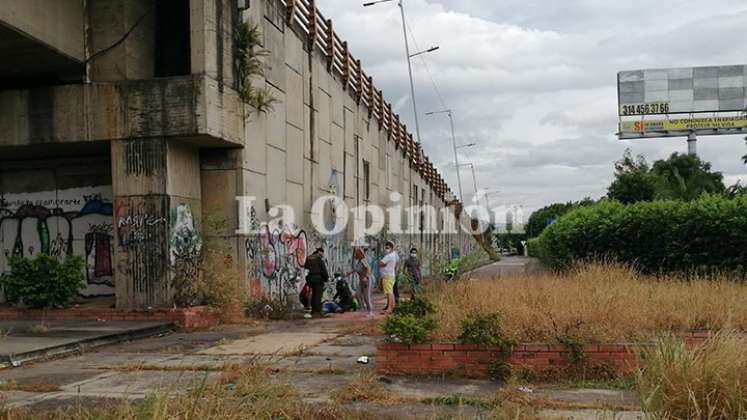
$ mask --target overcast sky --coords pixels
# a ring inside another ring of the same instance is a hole
[[[651,161],[688,150],[685,139],[618,141],[615,136],[617,124],[616,72],[644,68],[739,64],[747,63],[747,47],[744,43],[747,20],[747,3],[742,0],[562,0],[405,0],[410,27],[420,51],[436,44],[440,50],[413,60],[424,148],[456,193],[457,189],[447,116],[427,117],[421,114],[446,107],[453,109],[460,143],[478,142],[478,147],[462,149],[460,160],[476,164],[478,187],[503,192],[491,197],[491,204],[521,204],[529,212],[548,203],[603,196],[613,176],[613,164],[628,146]],[[316,0],[324,16],[333,19],[337,33],[350,43],[351,50],[407,123],[414,128],[399,12],[394,2],[363,8],[358,0]],[[747,168],[739,158],[747,151],[742,137],[707,137],[699,141],[699,154],[725,175],[728,184],[747,178]],[[465,198],[474,191],[470,170],[461,171]],[[443,99],[442,105],[431,80],[431,75]]]

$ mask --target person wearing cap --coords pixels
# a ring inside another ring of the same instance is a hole
[[[324,248],[317,248],[315,252],[307,258],[304,267],[308,271],[307,278],[307,283],[312,289],[311,303],[312,315],[321,316],[322,314],[322,295],[323,297],[325,283],[329,280],[329,276],[325,261],[324,260]]]

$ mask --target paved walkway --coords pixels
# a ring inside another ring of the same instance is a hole
[[[114,321],[82,321],[78,320],[58,321],[26,320],[11,320],[9,321],[0,321],[0,369],[19,365],[23,363],[45,357],[62,355],[113,343],[165,333],[173,329],[173,322]]]
[[[158,390],[188,389],[205,378],[212,380],[221,374],[215,370],[227,365],[260,361],[269,364],[276,373],[274,380],[292,384],[298,389],[303,400],[310,403],[331,402],[333,391],[360,380],[362,374],[372,374],[375,358],[375,342],[381,338],[374,335],[376,321],[352,321],[346,315],[320,319],[220,327],[210,331],[172,334],[104,347],[85,354],[12,369],[0,370],[0,384],[21,384],[20,390],[2,392],[9,405],[48,409],[68,404],[98,404],[103,400],[124,398],[141,399]],[[479,405],[440,405],[429,402],[457,396],[474,400],[491,401],[502,385],[488,381],[453,378],[405,378],[391,377],[376,380],[388,391],[404,398],[405,402],[392,405],[368,402],[345,403],[350,407],[375,414],[377,418],[479,418],[490,413],[489,409]],[[618,391],[537,389],[533,395],[570,404],[582,403],[603,406],[634,405],[636,397],[628,392]],[[598,410],[542,412],[542,418],[596,419],[603,412]],[[624,420],[638,418],[638,413],[624,413],[613,418]],[[361,356],[369,356],[372,363],[365,364],[356,363]],[[26,392],[42,388],[46,392]]]
[[[479,268],[464,276],[466,278],[477,278],[484,279],[503,278],[520,275],[541,273],[545,270],[541,263],[536,258],[513,256],[503,256],[500,261]]]

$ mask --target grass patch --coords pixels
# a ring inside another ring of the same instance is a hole
[[[382,320],[372,320],[370,321],[358,322],[345,325],[340,327],[336,332],[342,335],[356,335],[375,336],[379,336],[383,335],[381,328]]]
[[[333,391],[332,396],[333,400],[338,403],[361,402],[373,402],[385,405],[392,405],[405,403],[409,400],[388,390],[378,379],[374,371],[370,370],[361,373],[357,378],[345,385]]]
[[[153,394],[144,401],[138,402],[123,400],[91,407],[75,406],[51,412],[42,412],[25,409],[13,409],[0,407],[0,420],[37,420],[178,420],[189,419],[212,420],[224,419],[233,420],[254,419],[313,420],[340,419],[365,420],[381,418],[355,412],[335,404],[305,404],[300,400],[298,391],[291,384],[278,382],[269,368],[258,364],[245,364],[241,365],[227,365],[222,369],[222,373],[217,381],[207,382],[207,376],[198,381],[188,390],[165,389]]]
[[[31,333],[38,334],[44,334],[48,333],[50,328],[48,324],[44,323],[38,323],[40,324],[35,324],[30,327],[29,330]]]
[[[436,307],[434,341],[458,341],[462,321],[475,312],[500,314],[503,333],[507,337],[524,342],[564,342],[569,336],[580,342],[621,342],[651,340],[665,331],[721,330],[728,329],[747,330],[747,284],[725,277],[709,277],[688,281],[675,277],[658,277],[645,276],[625,267],[608,264],[593,264],[580,267],[564,274],[531,275],[501,280],[469,280],[445,284],[436,284],[426,291],[427,297]]]
[[[646,368],[638,373],[638,385],[644,410],[654,418],[681,419],[706,419],[711,420],[747,418],[747,355],[744,350],[747,346],[747,338],[740,334],[724,333],[710,339],[700,346],[690,347],[677,338],[661,338],[654,349],[644,354]]]
[[[423,399],[421,402],[425,404],[439,406],[451,406],[462,407],[469,406],[484,409],[495,409],[495,402],[487,401],[482,399],[454,394],[456,395],[447,395]]]
[[[6,391],[4,392],[15,391],[35,393],[45,393],[58,392],[62,390],[58,385],[52,384],[39,383],[27,384],[23,384],[12,382],[6,383],[0,383],[0,391]]]

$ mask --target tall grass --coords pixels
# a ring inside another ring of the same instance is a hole
[[[296,388],[291,385],[274,380],[271,372],[268,368],[255,364],[226,366],[218,381],[205,380],[195,383],[190,392],[177,392],[173,390],[163,390],[140,402],[124,400],[109,404],[92,407],[76,406],[65,409],[47,413],[22,409],[4,409],[0,403],[0,420],[34,420],[38,419],[61,420],[205,420],[282,419],[286,420],[329,419],[373,419],[374,417],[353,412],[336,405],[322,404],[307,405],[302,402]]]
[[[688,347],[680,340],[672,338],[661,339],[655,348],[645,355],[646,368],[636,375],[644,411],[656,419],[687,420],[701,420],[742,419],[747,418],[747,355],[745,351],[747,340],[743,335],[725,333],[714,337],[701,346]]]
[[[642,275],[631,269],[617,265],[602,263],[582,266],[563,274],[550,273],[503,279],[479,280],[463,280],[455,283],[434,285],[426,294],[437,309],[435,339],[453,341],[460,335],[460,322],[473,312],[500,313],[506,337],[529,342],[553,342],[571,337],[589,342],[621,342],[653,339],[662,332],[671,331],[714,330],[732,329],[747,330],[747,285],[723,276],[686,280],[674,277],[657,278]]]

